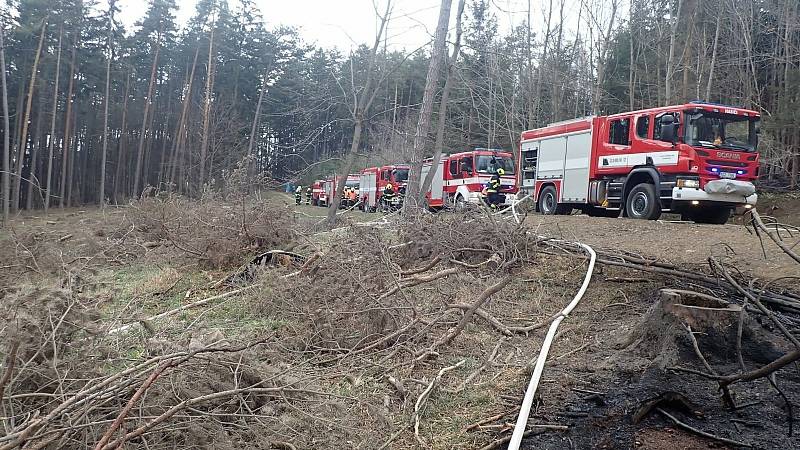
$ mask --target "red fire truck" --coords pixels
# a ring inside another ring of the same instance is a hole
[[[757,196],[753,182],[758,178],[759,158],[757,151],[760,114],[756,111],[702,102],[691,103],[612,115],[583,118],[552,124],[546,127],[522,133],[518,159],[521,191],[531,195],[536,202],[536,209],[543,214],[568,214],[575,208],[594,216],[625,216],[640,219],[658,219],[662,212],[680,213],[683,219],[703,223],[726,223],[734,209],[749,209],[756,204]]]
[[[464,207],[467,203],[478,204],[482,201],[481,192],[497,169],[502,168],[505,172],[501,179],[501,192],[505,197],[505,204],[512,204],[515,200],[517,191],[514,160],[511,153],[499,150],[485,149],[471,151],[442,156],[433,179],[430,190],[426,194],[426,200],[429,208],[441,208],[447,206]],[[428,159],[423,164],[421,177],[423,181],[432,167],[432,159]]]
[[[402,164],[366,168],[361,172],[359,180],[359,193],[362,203],[362,209],[366,211],[375,211],[378,207],[385,188],[387,184],[391,183],[396,193],[404,194],[408,179],[411,166]]]
[[[327,198],[332,200],[334,196],[335,192],[337,188],[337,183],[340,183],[344,177],[342,176],[332,176],[324,181],[322,186],[324,192],[323,196]],[[359,187],[359,174],[351,174],[346,177],[345,186],[348,187],[358,189]],[[340,207],[342,206],[340,199]],[[326,202],[326,207],[328,204]]]
[[[317,206],[327,206],[327,198],[323,188],[324,180],[315,180],[312,185],[312,205]]]

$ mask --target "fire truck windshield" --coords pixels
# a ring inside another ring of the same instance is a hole
[[[408,180],[409,174],[409,169],[401,168],[399,169],[395,169],[393,172],[393,177],[395,182],[404,182]]]
[[[491,155],[478,155],[476,158],[476,168],[478,173],[495,173],[497,169],[502,168],[506,175],[513,175],[515,169],[513,160],[510,158],[502,157],[498,157]]]
[[[690,145],[714,148],[725,148],[751,152],[755,151],[757,143],[756,123],[759,119],[729,114],[725,114],[703,111],[693,114],[687,114],[687,118],[685,130],[685,142]]]

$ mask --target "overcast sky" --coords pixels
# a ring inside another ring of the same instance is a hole
[[[297,27],[304,40],[326,48],[337,47],[343,51],[362,43],[371,43],[374,39],[376,28],[376,17],[372,0],[256,0],[269,28],[281,24]],[[437,21],[440,0],[396,0],[389,28],[388,44],[397,48],[415,49],[429,42]],[[491,0],[492,8],[498,19],[501,29],[507,30],[527,18],[527,0]],[[146,12],[148,0],[119,0],[122,12],[121,19],[128,29]],[[183,24],[193,14],[196,0],[177,0],[180,9],[177,14],[179,23]],[[534,24],[541,23],[541,0],[533,0]],[[567,0],[568,10],[581,0]],[[453,0],[452,12],[455,17],[458,0]],[[384,0],[375,0],[379,7],[385,5]],[[237,4],[236,0],[228,0],[232,7]],[[450,24],[452,29],[455,23],[454,18]]]

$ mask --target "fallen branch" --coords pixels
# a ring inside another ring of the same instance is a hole
[[[702,431],[687,424],[679,420],[662,409],[658,407],[654,409],[668,418],[679,427],[696,434],[716,441],[740,447],[752,448],[752,445],[726,438],[718,436]]]
[[[12,343],[4,365],[4,371],[2,377],[0,380],[0,404],[1,406],[4,396],[5,388],[10,379],[12,375],[16,360],[16,356],[20,343],[18,340],[12,341]]]
[[[238,289],[214,296],[210,297],[170,310],[161,313],[150,317],[141,321],[120,326],[109,330],[108,334],[114,334],[125,331],[144,322],[149,323],[156,320],[171,316],[183,311],[205,305],[212,302],[233,296],[255,288],[258,285],[251,285],[246,287]]]
[[[769,229],[763,222],[760,216],[756,210],[752,208],[751,213],[753,220],[753,224],[766,233],[775,244],[783,250],[786,254],[800,264],[800,256],[779,237],[776,232]]]
[[[433,345],[432,350],[441,345],[447,345],[462,332],[466,325],[471,319],[476,310],[482,306],[492,295],[498,292],[511,281],[511,276],[507,275],[497,283],[484,290],[478,298],[465,313],[453,331],[448,334],[439,342]]]
[[[132,408],[161,374],[168,368],[178,364],[175,360],[162,363],[158,366],[144,382],[129,400],[125,406],[120,412],[117,417],[95,446],[95,450],[100,450],[107,444],[113,435],[120,426]]]
[[[459,386],[453,391],[457,393],[463,391],[469,383],[477,377],[484,370],[488,367],[493,364],[494,360],[496,357],[500,348],[505,341],[505,338],[502,338],[496,345],[491,353],[487,359],[483,363],[480,367],[473,372],[463,381],[459,385]]]
[[[447,372],[453,370],[464,364],[467,360],[462,360],[454,365],[442,368],[437,374],[427,387],[420,395],[415,403],[414,414],[414,431],[417,441],[424,447],[426,445],[419,434],[421,411],[430,395],[435,385],[442,377]]]

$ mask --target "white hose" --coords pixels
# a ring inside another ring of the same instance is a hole
[[[561,311],[556,319],[552,323],[547,333],[536,363],[532,377],[525,394],[508,448],[510,450],[518,450],[522,441],[529,417],[532,405],[536,392],[554,336],[562,320],[568,316],[581,300],[587,289],[592,276],[596,260],[596,253],[590,246],[580,243],[575,243],[589,253],[590,257],[589,265],[583,282],[579,291],[570,303]]]

